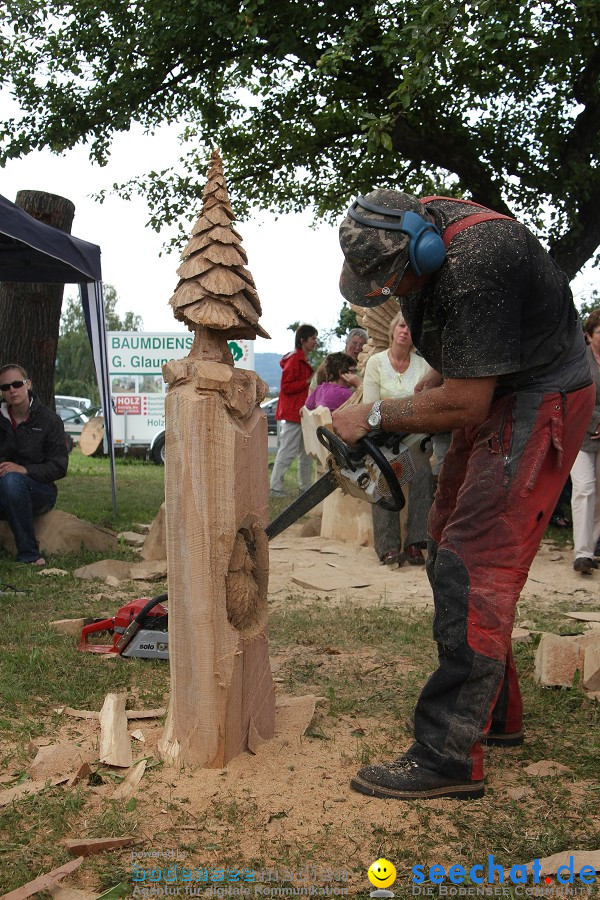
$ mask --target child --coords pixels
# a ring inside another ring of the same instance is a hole
[[[308,409],[313,410],[320,405],[328,408],[333,411],[347,401],[354,391],[362,382],[356,372],[356,361],[350,356],[343,352],[337,352],[328,355],[319,368],[319,374],[324,379],[308,396],[305,405]]]

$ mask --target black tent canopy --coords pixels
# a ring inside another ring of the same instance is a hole
[[[86,325],[92,349],[104,415],[105,430],[110,458],[113,510],[116,514],[116,489],[111,404],[101,267],[99,246],[74,237],[67,233],[38,221],[12,202],[0,195],[0,281],[51,283],[77,283],[79,287]]]

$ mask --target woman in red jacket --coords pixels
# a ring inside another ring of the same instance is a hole
[[[312,481],[312,461],[304,449],[300,420],[300,411],[306,400],[313,371],[305,356],[316,347],[318,332],[312,325],[303,324],[295,331],[295,351],[284,356],[280,362],[283,371],[276,417],[279,423],[279,446],[272,473],[270,485],[271,496],[281,496],[285,494],[284,475],[296,456],[298,456],[298,480],[300,493],[307,490]]]

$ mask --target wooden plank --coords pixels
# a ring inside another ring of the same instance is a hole
[[[165,716],[167,711],[165,707],[146,710],[126,710],[127,720],[135,719],[134,720],[140,719],[159,718]]]
[[[132,763],[131,741],[128,731],[125,707],[127,697],[126,693],[112,694],[106,696],[100,715],[100,725],[101,729],[99,758],[103,763],[120,767],[129,768]]]
[[[71,854],[84,857],[111,850],[127,847],[139,840],[133,836],[124,836],[122,837],[112,837],[93,839],[87,839],[83,838],[75,839],[65,839],[61,842]]]
[[[0,900],[24,900],[41,891],[48,890],[61,879],[75,871],[83,863],[83,855],[63,865],[4,895]]]

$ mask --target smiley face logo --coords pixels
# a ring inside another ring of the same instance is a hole
[[[368,870],[368,878],[372,885],[377,888],[386,888],[392,885],[396,878],[396,870],[393,864],[384,858],[380,858],[372,863]]]

